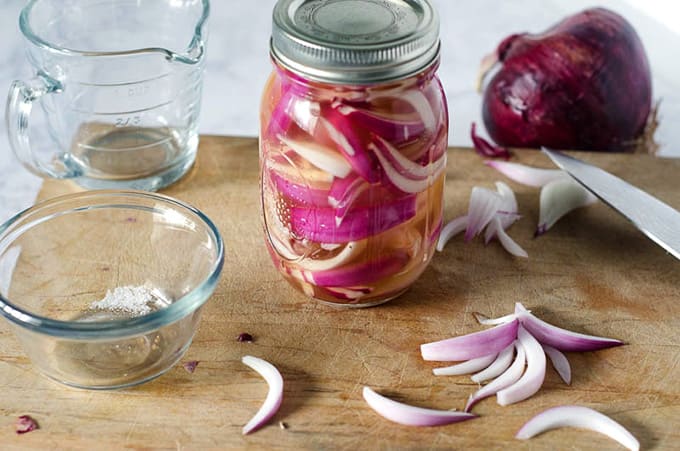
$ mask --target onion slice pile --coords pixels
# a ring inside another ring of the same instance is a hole
[[[482,187],[473,187],[471,193],[467,215],[456,218],[444,226],[440,235],[436,249],[441,252],[451,238],[465,230],[465,241],[470,241],[486,227],[485,236],[485,244],[496,237],[503,247],[514,256],[526,258],[529,254],[507,234],[506,229],[519,219],[517,200],[511,188],[503,182],[496,182],[496,192]]]
[[[631,451],[637,451],[640,447],[639,441],[627,430],[621,425],[607,416],[590,408],[580,406],[568,405],[551,408],[533,417],[518,431],[515,437],[521,440],[526,440],[551,429],[563,427],[574,427],[588,429],[605,435],[616,441]]]
[[[269,387],[268,393],[263,404],[258,411],[242,429],[242,433],[245,435],[263,426],[278,410],[281,404],[283,396],[283,379],[280,373],[274,365],[262,359],[251,356],[243,356],[242,362],[260,374],[265,380]]]
[[[471,380],[478,383],[491,381],[471,395],[464,410],[469,412],[476,403],[489,396],[496,395],[499,405],[509,405],[526,399],[537,393],[544,381],[547,363],[546,354],[561,378],[568,385],[571,381],[571,369],[568,361],[562,351],[590,351],[617,346],[623,344],[620,340],[577,333],[550,324],[537,318],[520,303],[516,303],[515,313],[492,319],[478,313],[474,315],[480,323],[495,326],[485,330],[421,345],[421,353],[424,360],[449,361],[462,362],[451,366],[433,369],[434,375],[457,375],[474,373]]]
[[[412,426],[436,426],[449,424],[476,418],[476,415],[464,412],[430,409],[413,406],[395,401],[385,397],[377,393],[369,387],[365,386],[363,389],[363,397],[370,407],[380,415],[389,420],[403,425]]]
[[[594,195],[572,179],[564,171],[557,169],[543,169],[506,161],[490,160],[484,164],[497,170],[515,182],[528,186],[541,188],[539,221],[536,231],[536,236],[544,234],[563,216],[575,209],[593,204],[598,200]]]

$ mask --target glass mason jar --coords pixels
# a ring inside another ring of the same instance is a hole
[[[428,0],[279,0],[274,10],[271,52],[274,69],[265,87],[261,105],[260,154],[261,194],[266,242],[275,266],[291,284],[313,298],[335,305],[362,307],[380,304],[401,294],[421,275],[431,259],[442,224],[443,199],[448,123],[445,95],[436,73],[439,61],[439,20]]]

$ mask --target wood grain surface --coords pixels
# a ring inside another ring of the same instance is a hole
[[[193,375],[179,365],[152,382],[128,390],[98,392],[70,389],[41,376],[26,358],[6,321],[0,325],[0,446],[2,450],[47,449],[96,450],[117,449],[621,449],[619,445],[596,433],[571,428],[550,432],[524,443],[513,438],[520,426],[533,415],[554,405],[575,404],[593,407],[626,426],[640,441],[643,449],[680,449],[680,263],[639,233],[634,227],[601,203],[572,213],[544,236],[533,239],[538,215],[538,190],[508,182],[517,194],[522,218],[508,232],[529,254],[527,261],[509,256],[496,241],[485,246],[479,238],[467,244],[458,236],[434,260],[419,281],[404,296],[374,309],[342,310],[323,306],[294,291],[276,272],[264,247],[259,207],[257,142],[253,139],[204,136],[196,165],[188,176],[163,192],[199,207],[218,225],[226,243],[226,265],[217,290],[206,306],[200,328],[183,361],[201,361]],[[369,409],[360,395],[364,384],[403,402],[440,409],[463,408],[467,397],[478,387],[467,377],[434,377],[431,370],[438,364],[421,360],[418,345],[422,343],[480,330],[471,312],[499,315],[509,313],[518,300],[545,320],[576,331],[619,338],[628,345],[598,352],[568,354],[574,376],[570,387],[562,383],[550,367],[542,390],[532,399],[503,408],[492,397],[479,403],[474,411],[480,418],[449,426],[417,429],[390,423]],[[600,165],[680,209],[680,162],[641,155],[580,154],[582,158]],[[485,166],[471,150],[449,149],[445,217],[449,219],[465,213],[470,190],[474,185],[490,187],[504,176]],[[239,360],[245,353],[263,358],[279,367],[286,383],[283,405],[271,423],[252,435],[241,436],[241,428],[260,406],[268,390],[263,380]],[[13,422],[22,414],[30,414],[40,422],[40,430],[16,436]],[[40,199],[79,190],[69,182],[45,181]],[[536,151],[519,151],[515,161],[550,167],[546,158]],[[254,343],[238,343],[235,338],[243,331],[254,335]]]

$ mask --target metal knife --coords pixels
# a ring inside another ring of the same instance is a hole
[[[629,220],[648,237],[676,258],[680,260],[680,212],[640,189],[609,173],[599,168],[558,151],[551,150],[544,147],[542,151],[560,168],[566,172],[576,181],[604,202]]]

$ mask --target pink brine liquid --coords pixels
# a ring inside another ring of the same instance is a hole
[[[266,83],[261,107],[260,151],[262,204],[266,243],[276,267],[291,284],[311,297],[336,305],[367,306],[379,304],[402,294],[422,273],[431,259],[442,222],[448,119],[444,92],[435,74],[436,64],[419,74],[399,81],[359,87],[310,82],[278,67]]]

